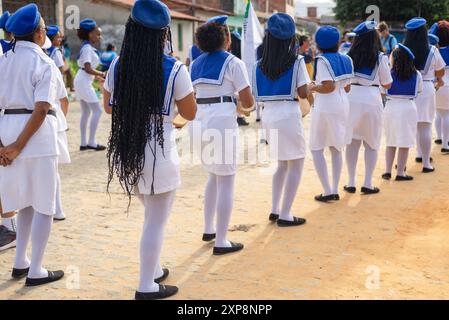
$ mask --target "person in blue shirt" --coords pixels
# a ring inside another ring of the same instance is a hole
[[[394,49],[397,45],[397,40],[395,36],[391,35],[389,31],[389,27],[387,23],[383,21],[378,25],[380,36],[381,34],[381,43],[387,55],[390,55]]]
[[[106,51],[102,52],[100,56],[100,60],[102,65],[102,71],[108,71],[111,64],[113,60],[117,57],[116,48],[113,44],[109,43],[107,46],[107,47]]]

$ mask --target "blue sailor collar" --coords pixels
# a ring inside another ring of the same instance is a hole
[[[417,97],[418,93],[418,75],[417,71],[408,81],[403,81],[399,80],[395,72],[393,70],[391,73],[393,79],[393,83],[391,88],[386,91],[387,96],[396,98],[407,99],[413,99]]]
[[[449,67],[449,47],[439,48],[440,53],[446,64],[446,69],[448,69]]]
[[[99,52],[96,48],[91,45],[89,41],[84,41],[79,51],[77,59],[79,59],[81,55],[83,49],[88,46],[92,47],[92,48],[98,57],[100,57],[100,53]]]
[[[372,81],[374,80],[378,72],[379,67],[381,63],[382,58],[386,55],[383,54],[385,53],[379,52],[378,59],[378,61],[376,65],[373,69],[371,69],[367,67],[363,67],[354,71],[355,78],[356,77],[357,77]]]
[[[204,53],[194,60],[192,64],[191,71],[191,77],[193,85],[201,84],[202,83],[206,84],[221,85],[223,82],[225,72],[227,67],[229,63],[235,56],[223,50],[222,50],[211,53]]]
[[[315,62],[315,67],[314,80],[316,77],[316,73],[318,61],[320,60],[324,62],[331,76],[334,81],[338,81],[353,78],[354,76],[354,71],[352,59],[347,55],[342,54],[338,53],[325,53],[316,57]]]

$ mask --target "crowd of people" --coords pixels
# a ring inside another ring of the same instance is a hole
[[[424,174],[435,172],[431,157],[432,125],[437,113],[437,143],[442,144],[441,152],[449,154],[449,78],[445,71],[449,65],[449,21],[438,21],[428,30],[426,20],[417,16],[407,22],[404,42],[398,44],[385,23],[370,21],[362,22],[342,38],[339,30],[332,26],[321,26],[314,36],[314,47],[309,36],[298,36],[294,20],[287,14],[275,13],[268,19],[263,43],[255,52],[258,58],[253,70],[248,70],[240,58],[240,35],[229,31],[226,16],[212,17],[195,31],[195,44],[185,65],[173,57],[170,33],[170,12],[165,4],[156,0],[136,0],[128,20],[119,56],[112,45],[101,55],[96,48],[101,38],[101,30],[93,19],[82,19],[77,33],[82,45],[77,58],[79,68],[74,81],[74,88],[81,107],[81,150],[108,151],[108,186],[116,178],[128,196],[136,195],[144,207],[144,222],[140,246],[140,281],[134,297],[141,300],[166,298],[177,293],[178,287],[161,284],[170,273],[160,262],[164,231],[181,179],[180,162],[176,147],[174,119],[178,115],[200,128],[199,134],[189,129],[192,139],[198,139],[197,150],[208,178],[204,193],[204,226],[203,241],[216,241],[212,254],[219,256],[243,250],[244,245],[230,240],[227,233],[233,209],[238,147],[238,125],[258,106],[267,144],[277,148],[274,158],[278,165],[272,179],[272,206],[267,218],[281,228],[304,225],[307,220],[293,215],[292,208],[301,179],[308,146],[312,154],[315,170],[324,190],[314,200],[327,203],[340,200],[340,179],[345,155],[349,179],[342,189],[347,193],[378,194],[381,190],[372,183],[383,133],[386,143],[383,179],[391,180],[397,154],[395,181],[413,181],[406,168],[410,148],[418,147],[416,161],[422,163]],[[0,193],[3,228],[0,233],[4,249],[16,245],[16,253],[12,273],[14,279],[26,278],[25,286],[36,286],[59,280],[64,276],[63,271],[47,271],[42,264],[53,220],[65,220],[61,202],[61,182],[57,165],[70,162],[66,132],[69,101],[63,79],[66,64],[61,46],[62,34],[57,26],[46,26],[35,4],[29,4],[11,14],[5,13],[0,19],[0,27],[6,31],[0,58],[0,72],[7,80],[0,88]],[[102,110],[111,115],[111,130],[108,147],[98,144],[95,137]],[[304,98],[313,105],[308,144],[304,130],[301,110],[298,102]],[[364,147],[365,177],[362,184],[356,183],[356,168],[362,143]],[[103,100],[101,104],[93,85],[95,79],[103,86]],[[327,148],[331,156],[332,178],[324,155]],[[220,156],[208,160],[203,156],[211,149]],[[32,244],[31,260],[26,253],[30,236]],[[210,129],[217,133],[210,141]]]

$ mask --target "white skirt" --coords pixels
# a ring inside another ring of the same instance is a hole
[[[26,208],[31,206],[37,212],[48,215],[55,215],[55,207],[57,176],[57,156],[48,156],[50,157],[26,158],[21,158],[15,159],[11,165],[6,167],[0,167],[0,195],[4,213]]]
[[[57,133],[58,148],[59,150],[58,163],[61,164],[67,164],[71,162],[68,146],[67,136],[65,131],[63,131]]]
[[[81,74],[82,70],[79,70],[77,74],[76,75],[74,82],[74,87],[76,95],[77,100],[82,100],[88,103],[94,103],[99,102],[99,100],[94,88],[93,89],[92,82],[88,81],[86,81],[85,77],[86,76]]]
[[[423,91],[420,93],[416,99],[416,104],[418,115],[418,122],[423,122],[432,123],[434,119],[436,111],[436,99],[435,90],[433,82],[429,81],[424,81],[423,87]]]
[[[328,147],[333,147],[341,151],[346,145],[350,143],[352,135],[351,128],[349,128],[349,103],[346,92],[342,88],[330,94],[316,94],[315,101],[315,106],[312,111],[312,115],[310,131],[310,150],[315,151],[322,150]]]
[[[437,109],[446,110],[448,110],[449,108],[449,86],[444,86],[440,88],[439,89],[436,93],[436,105]],[[449,69],[446,69],[446,72],[449,72]]]
[[[365,141],[371,148],[377,150],[380,148],[382,132],[382,117],[383,105],[379,88],[363,86],[351,86],[351,90],[348,96],[350,106],[349,119],[349,125],[352,132],[351,140],[353,139]]]
[[[417,129],[418,116],[416,104],[413,100],[403,99],[392,99],[387,101],[383,117],[386,139],[386,143],[387,147],[412,148],[415,146]]]

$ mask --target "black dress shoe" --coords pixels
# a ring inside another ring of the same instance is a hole
[[[94,147],[92,146],[87,145],[87,148],[91,150],[100,151],[106,150],[106,147],[102,145],[96,144],[98,145]]]
[[[344,190],[347,192],[352,194],[356,193],[356,187],[352,187],[344,186]]]
[[[433,142],[435,142],[435,144],[441,145],[442,143],[442,139],[437,139]]]
[[[317,201],[327,203],[330,201],[336,200],[335,199],[334,195],[329,195],[325,196],[321,194],[314,197],[316,198],[313,198]]]
[[[366,187],[362,187],[361,190],[362,193],[366,195],[371,194],[376,194],[380,192],[380,189],[376,187],[375,187],[372,189]]]
[[[38,278],[36,279],[27,277],[25,284],[25,286],[36,286],[45,284],[57,281],[59,280],[64,276],[64,272],[59,270],[60,271],[48,271],[48,276],[44,278]]]
[[[422,170],[422,173],[430,173],[435,171],[435,168],[425,168],[425,166]]]
[[[215,239],[216,238],[216,234],[215,233],[211,234],[208,234],[204,233],[202,237],[202,241],[209,242]]]
[[[333,200],[338,201],[340,200],[340,198],[339,194],[333,194],[332,197],[333,195]]]
[[[226,254],[231,253],[242,250],[244,247],[244,245],[240,243],[236,243],[230,242],[231,243],[231,247],[214,247],[213,250],[213,255],[222,255]]]
[[[413,177],[407,175],[403,176],[401,176],[397,175],[395,180],[398,181],[409,181],[413,180]]]
[[[81,151],[85,151],[89,149],[88,148],[87,146],[80,146],[79,150]]]
[[[279,218],[279,214],[271,213],[269,216],[269,221],[276,222]]]
[[[151,292],[147,293],[135,291],[135,300],[154,300],[167,298],[174,295],[178,292],[178,288],[176,286],[164,285],[159,285],[159,291],[157,292]]]
[[[392,176],[391,173],[385,173],[382,175],[382,179],[386,180],[390,180]]]
[[[20,269],[13,268],[11,276],[12,276],[12,278],[17,280],[27,276],[30,268]]]
[[[422,163],[423,159],[422,161],[422,157],[416,157],[415,160],[415,162],[420,163]],[[430,158],[430,162],[432,163],[433,162],[433,158],[431,156]]]
[[[442,153],[449,153],[449,149],[443,148],[441,150]]]
[[[302,218],[297,217],[293,217],[293,221],[284,220],[280,219],[277,220],[277,225],[280,227],[289,227],[298,226],[302,225],[306,223],[306,220]]]
[[[248,126],[249,124],[244,117],[238,117],[237,120],[238,125],[241,126]]]
[[[163,270],[163,275],[158,278],[154,279],[154,282],[159,284],[159,283],[163,281],[167,278],[169,274],[169,270],[166,268],[161,269]]]

